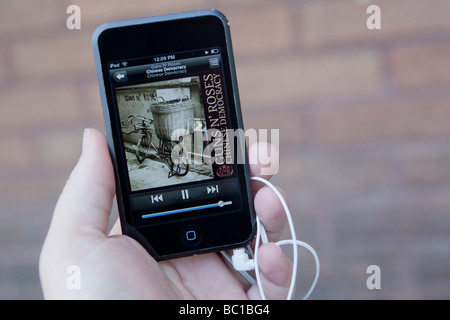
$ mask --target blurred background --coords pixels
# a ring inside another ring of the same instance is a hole
[[[277,0],[95,0],[1,0],[0,7],[0,299],[43,299],[38,274],[38,258],[58,196],[80,153],[83,128],[88,127],[104,128],[91,46],[91,35],[96,27],[105,22],[197,9],[214,8],[221,10],[230,20],[241,97],[246,128],[280,129],[281,168],[273,181],[286,192],[295,220],[298,237],[312,245],[317,251],[321,261],[320,280],[310,299],[450,299],[450,0]],[[297,283],[297,300],[305,294],[314,277],[314,263],[309,253],[301,249],[300,272]],[[369,16],[365,11],[371,3],[381,7],[381,30],[369,30],[365,24]],[[81,30],[67,29],[67,7],[74,4],[81,8]],[[370,264],[380,267],[381,288],[369,290],[366,284]]]

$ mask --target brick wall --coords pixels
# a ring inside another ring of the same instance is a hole
[[[248,128],[280,128],[281,168],[274,180],[288,195],[299,237],[315,247],[321,259],[321,278],[312,299],[359,299],[450,298],[450,292],[450,141],[450,94],[448,89],[450,84],[450,2],[446,0],[378,0],[368,1],[346,0],[191,0],[133,0],[124,5],[120,0],[43,0],[3,0],[0,4],[0,259],[0,299],[42,299],[37,272],[37,261],[57,197],[80,152],[82,132],[85,127],[104,128],[90,42],[95,26],[108,21],[202,8],[218,8],[230,19],[245,123]],[[313,264],[310,256],[302,252],[301,271],[298,281],[297,299],[303,295],[313,276]],[[72,3],[81,7],[82,30],[68,30],[66,9]],[[371,3],[381,7],[381,30],[368,30],[366,8]],[[368,290],[366,268],[373,263],[381,267],[381,290]]]

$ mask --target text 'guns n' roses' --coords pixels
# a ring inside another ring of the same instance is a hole
[[[222,76],[218,73],[209,73],[202,76],[202,84],[204,91],[204,97],[206,118],[208,130],[207,140],[214,139],[214,143],[212,146],[214,151],[215,164],[233,163],[233,155],[230,146],[229,136],[227,131],[228,127],[228,118],[226,110],[226,105],[223,87]]]

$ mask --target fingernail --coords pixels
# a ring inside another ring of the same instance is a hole
[[[84,152],[89,144],[90,140],[90,138],[91,134],[89,129],[85,128],[84,130],[82,146],[82,152]]]

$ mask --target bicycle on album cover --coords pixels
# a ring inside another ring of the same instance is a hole
[[[173,161],[172,154],[175,145],[179,144],[183,140],[183,136],[180,136],[178,141],[174,141],[156,137],[159,141],[159,145],[157,148],[152,141],[153,135],[150,129],[154,122],[153,118],[146,118],[141,116],[131,115],[129,117],[121,121],[122,133],[127,135],[134,134],[138,134],[139,138],[134,148],[137,160],[140,164],[147,158],[156,154],[165,164],[168,167],[169,171],[168,177],[177,176],[185,176],[189,171],[189,165],[183,156],[183,149],[179,150],[176,163]],[[127,131],[130,129],[131,127],[131,131]]]

